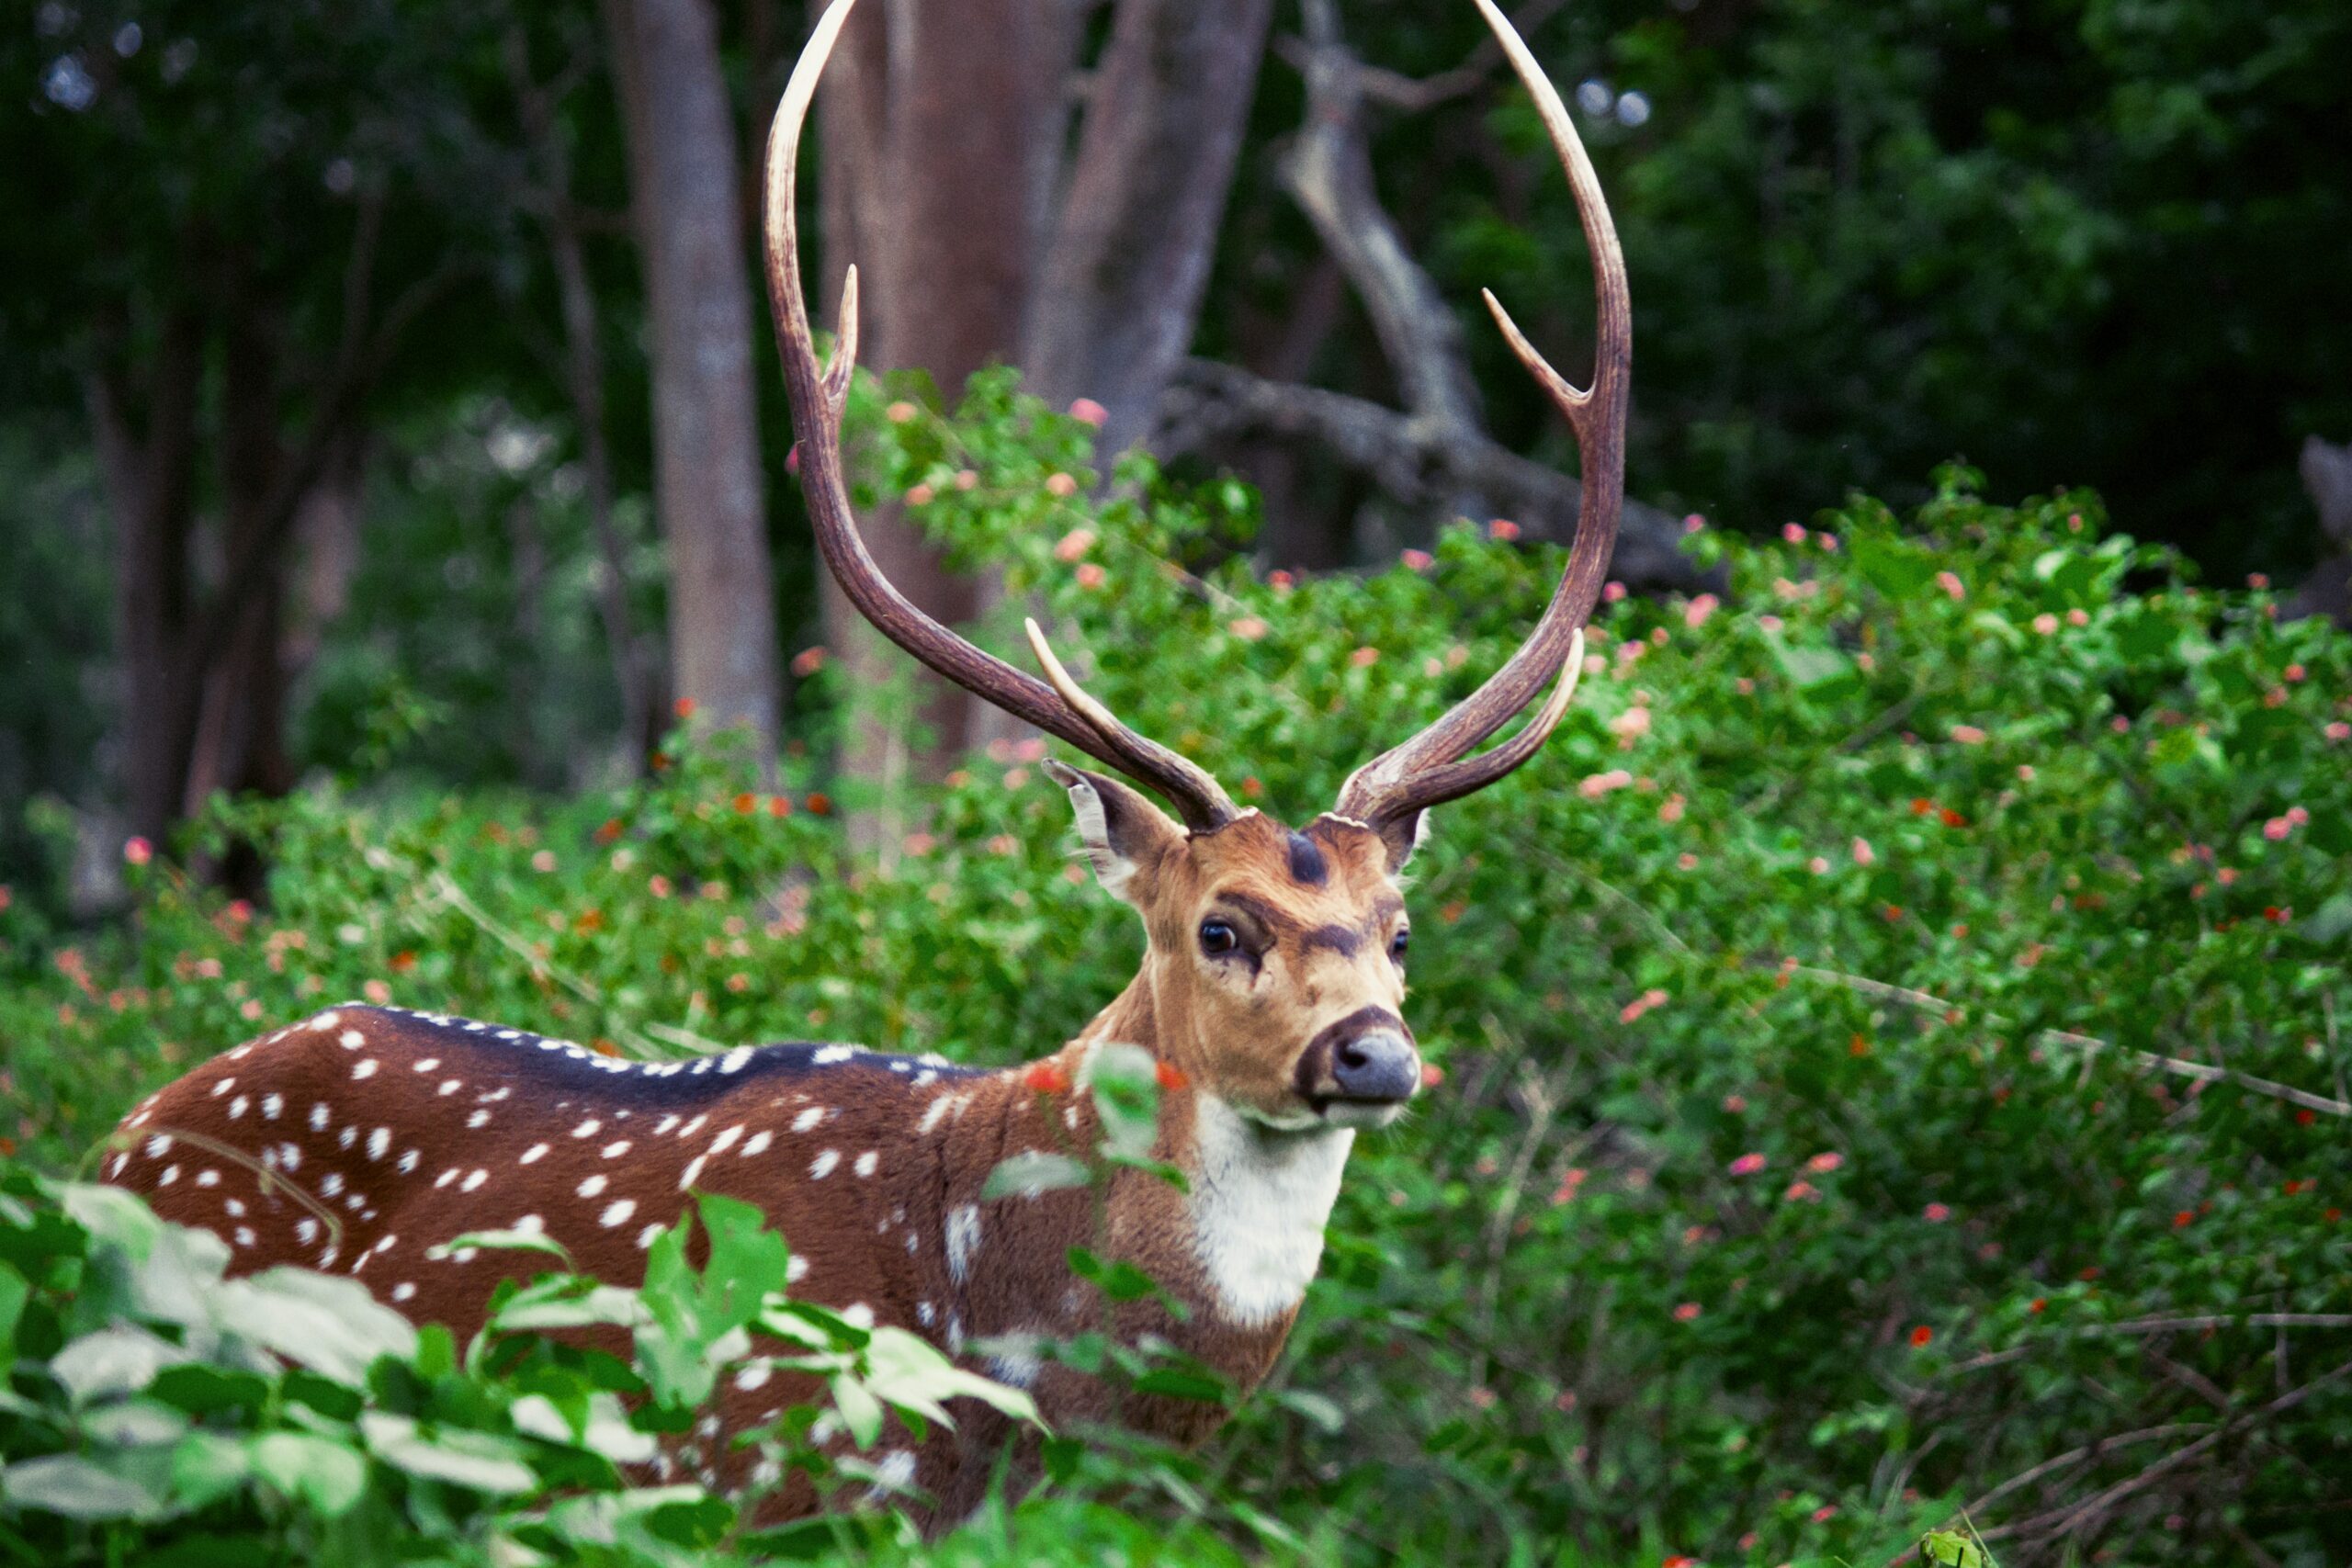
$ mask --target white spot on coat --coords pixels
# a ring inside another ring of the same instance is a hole
[[[952,1279],[960,1284],[968,1279],[970,1260],[981,1243],[981,1231],[978,1207],[967,1204],[951,1211],[947,1216],[944,1231],[949,1270]]]

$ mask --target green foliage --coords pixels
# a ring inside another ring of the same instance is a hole
[[[1190,1460],[1057,1438],[1048,1496],[988,1516],[938,1552],[950,1562],[1079,1556],[1592,1562],[1884,1561],[1970,1517],[2007,1562],[2074,1548],[2159,1565],[2339,1562],[2352,1546],[2335,1493],[2352,1462],[2351,1145],[2345,1138],[2352,642],[2323,624],[2275,622],[2268,594],[2200,587],[2170,554],[2110,532],[2087,494],[1994,505],[1955,468],[1909,519],[1861,499],[1760,546],[1700,532],[1689,547],[1728,575],[1727,601],[1617,602],[1599,619],[1577,702],[1539,760],[1497,788],[1442,810],[1416,866],[1413,1023],[1443,1077],[1404,1127],[1361,1141],[1330,1228],[1324,1269],[1275,1377]],[[211,818],[268,847],[268,908],[233,907],[149,864],[131,929],[61,950],[0,912],[0,1067],[26,1154],[50,1168],[78,1159],[141,1089],[277,1020],[354,993],[493,1018],[641,1053],[808,1035],[1009,1064],[1067,1040],[1131,975],[1140,937],[1062,853],[1067,807],[1012,743],[900,802],[921,829],[861,860],[805,778],[770,797],[726,753],[685,750],[650,784],[580,801],[463,795],[356,801],[333,785]],[[1294,821],[1322,808],[1350,767],[1467,693],[1521,636],[1556,580],[1559,556],[1457,527],[1427,558],[1373,575],[1260,581],[1219,547],[1250,524],[1230,497],[1174,494],[1138,463],[1095,499],[1083,431],[996,378],[955,419],[859,391],[863,469],[963,552],[1003,563],[1014,607],[1040,614],[1075,672],[1118,712]],[[679,1289],[644,1383],[688,1399],[741,1320],[741,1303]],[[777,1255],[744,1227],[747,1272]]]
[[[2337,174],[2352,113],[2337,85],[2352,73],[2352,14],[2331,0],[2048,0],[1994,7],[1962,0],[1819,0],[1749,6],[1696,0],[1669,6],[1609,4],[1569,7],[1534,35],[1534,47],[1565,90],[1586,82],[1645,99],[1638,125],[1579,112],[1621,227],[1636,310],[1636,392],[1629,468],[1637,494],[1672,496],[1751,528],[1808,512],[1851,485],[1913,500],[1925,468],[1958,447],[2004,487],[2094,484],[2146,535],[2185,543],[2215,568],[2281,570],[2318,546],[2292,456],[2305,434],[2341,441],[2352,428],[2342,314],[2325,304],[2352,223]],[[1476,289],[1492,286],[1540,344],[1589,339],[1591,288],[1577,220],[1522,94],[1467,100],[1459,127],[1399,114],[1378,153],[1418,246],[1461,311],[1498,422],[1515,440],[1566,452],[1566,435],[1480,318]],[[1356,42],[1377,62],[1422,75],[1455,63],[1479,35],[1469,7],[1430,6],[1359,23]],[[1497,141],[1521,161],[1525,186],[1494,177]]]
[[[749,1206],[708,1196],[697,1217],[710,1247],[706,1271],[684,1264],[691,1217],[657,1240],[645,1285],[632,1292],[560,1273],[506,1292],[486,1332],[460,1356],[445,1329],[414,1327],[354,1281],[287,1268],[224,1280],[229,1249],[215,1235],[161,1224],[136,1198],[113,1189],[44,1182],[11,1166],[0,1178],[0,1356],[12,1369],[0,1402],[0,1539],[12,1561],[219,1562],[258,1551],[267,1559],[383,1564],[420,1560],[662,1565],[707,1562],[707,1548],[783,1546],[783,1540],[744,1531],[760,1499],[789,1474],[807,1474],[821,1491],[873,1481],[873,1467],[853,1457],[833,1464],[809,1438],[819,1410],[802,1405],[740,1441],[757,1450],[766,1479],[724,1501],[694,1484],[646,1484],[657,1434],[683,1430],[719,1374],[757,1364],[824,1376],[831,1404],[861,1450],[878,1440],[886,1409],[912,1423],[945,1421],[944,1399],[967,1395],[1034,1421],[1028,1396],[967,1373],[904,1329],[862,1329],[784,1294],[787,1249]],[[630,1361],[545,1336],[598,1325],[631,1331]],[[882,1544],[889,1532],[831,1522],[800,1532],[806,1545]],[[795,1353],[754,1356],[746,1328],[756,1324]]]

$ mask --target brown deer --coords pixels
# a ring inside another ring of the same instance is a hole
[[[1499,329],[1572,423],[1584,459],[1577,539],[1555,596],[1522,647],[1468,698],[1348,779],[1335,807],[1296,830],[1234,804],[1207,772],[1129,728],[1075,683],[1031,624],[1043,682],[987,654],[926,616],[881,577],[856,533],[840,444],[857,331],[852,272],[831,366],[820,367],[805,308],[795,228],[795,162],[803,119],[850,3],[840,0],[817,26],[778,110],[767,162],[766,255],[807,497],[821,554],[862,615],[922,663],[1166,799],[1175,817],[1111,774],[1050,763],[1102,886],[1141,915],[1148,943],[1135,980],[1071,1042],[1028,1066],[987,1072],[829,1043],[747,1046],[678,1064],[625,1062],[510,1028],[387,1008],[345,1005],[239,1046],[148,1098],[127,1118],[104,1172],[173,1220],[220,1234],[240,1272],[285,1263],[348,1273],[410,1316],[473,1334],[498,1281],[537,1270],[529,1254],[439,1246],[480,1227],[544,1232],[595,1277],[633,1284],[653,1238],[699,1190],[754,1202],[790,1240],[797,1292],[856,1321],[900,1325],[1032,1393],[1052,1424],[1109,1417],[1182,1443],[1200,1439],[1223,1418],[1219,1406],[1159,1396],[1129,1398],[1033,1352],[1043,1342],[1103,1324],[1108,1306],[1066,1261],[1073,1245],[1138,1265],[1187,1310],[1148,1300],[1115,1307],[1121,1337],[1157,1336],[1248,1390],[1271,1368],[1319,1262],[1325,1226],[1356,1130],[1392,1122],[1422,1084],[1422,1063],[1402,1014],[1408,925],[1398,878],[1430,807],[1489,785],[1531,758],[1566,707],[1620,513],[1631,321],[1622,256],[1595,175],[1557,94],[1491,0],[1477,2],[1541,111],[1575,194],[1598,276],[1598,355],[1589,392],[1559,378],[1488,295]],[[982,1197],[990,1171],[1022,1151],[1091,1146],[1100,1130],[1083,1084],[1111,1042],[1148,1050],[1165,1085],[1154,1152],[1185,1180],[1121,1168],[1104,1189]],[[900,1431],[879,1468],[924,1495],[926,1524],[960,1518],[979,1502],[1009,1432],[1003,1419],[975,1409],[916,1446]],[[758,1481],[749,1453],[721,1441],[816,1392],[752,1372],[732,1382],[679,1461],[716,1485]],[[1537,716],[1505,744],[1467,755],[1549,686]],[[768,1506],[784,1515],[816,1506],[804,1484]]]

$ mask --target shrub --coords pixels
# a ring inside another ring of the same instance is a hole
[[[946,1550],[1046,1551],[1182,1520],[1197,1551],[1222,1540],[1352,1560],[1884,1561],[1963,1508],[2008,1562],[2103,1551],[2146,1563],[2331,1562],[2352,1551],[2352,1303],[2345,1040],[2352,644],[2321,623],[2278,624],[2268,592],[2201,586],[2175,557],[2110,532],[2087,494],[1992,505],[1958,468],[1906,522],[1860,498],[1775,542],[1691,535],[1723,596],[1611,604],[1593,629],[1577,703],[1537,762],[1439,818],[1416,870],[1415,1025],[1444,1078],[1410,1124],[1360,1144],[1317,1285],[1278,1372],[1194,1464],[1071,1451],[1068,1490]],[[238,908],[150,863],[130,929],[63,949],[10,932],[0,1026],[18,1137],[42,1166],[73,1160],[146,1085],[279,1018],[359,993],[662,1053],[754,1038],[834,1037],[1003,1064],[1057,1045],[1126,980],[1139,945],[1132,922],[1058,857],[1067,812],[1025,745],[1003,745],[939,785],[868,802],[914,827],[875,857],[852,856],[812,776],[762,795],[723,751],[684,750],[652,784],[588,800],[368,795],[345,784],[214,811],[199,831],[256,838],[275,866],[267,910]],[[1047,618],[1071,667],[1124,717],[1214,768],[1243,799],[1300,820],[1328,804],[1348,769],[1465,694],[1513,645],[1551,591],[1559,552],[1470,525],[1382,574],[1259,581],[1229,549],[1251,522],[1244,493],[1173,494],[1135,462],[1096,496],[1083,429],[984,378],[959,415],[862,421],[865,471]]]

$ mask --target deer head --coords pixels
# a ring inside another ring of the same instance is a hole
[[[1576,389],[1538,355],[1490,293],[1484,298],[1509,344],[1573,425],[1582,458],[1581,502],[1572,553],[1554,598],[1522,647],[1480,687],[1421,731],[1357,770],[1332,808],[1296,831],[1235,804],[1207,771],[1129,728],[1072,680],[1033,620],[1026,627],[1043,682],[983,651],[931,618],[882,576],[856,530],[841,450],[842,423],[858,339],[856,270],[847,273],[832,361],[820,364],[805,304],[796,224],[797,144],[820,77],[854,0],[838,0],[819,23],[781,101],[768,148],[765,244],[768,276],[811,522],[819,549],[849,600],[874,626],[932,670],[1166,798],[1175,817],[1111,775],[1050,763],[1048,772],[1069,794],[1084,849],[1104,887],[1142,914],[1150,946],[1135,985],[1091,1029],[1148,1043],[1204,1091],[1265,1126],[1378,1125],[1394,1119],[1420,1086],[1420,1059],[1401,1014],[1408,929],[1398,876],[1424,830],[1428,809],[1489,785],[1532,757],[1566,709],[1581,663],[1582,627],[1597,600],[1619,522],[1631,313],[1622,255],[1597,176],[1555,90],[1492,0],[1476,1],[1537,107],[1570,182],[1597,273],[1598,343],[1592,388]],[[1550,685],[1536,716],[1503,745],[1470,755]]]

